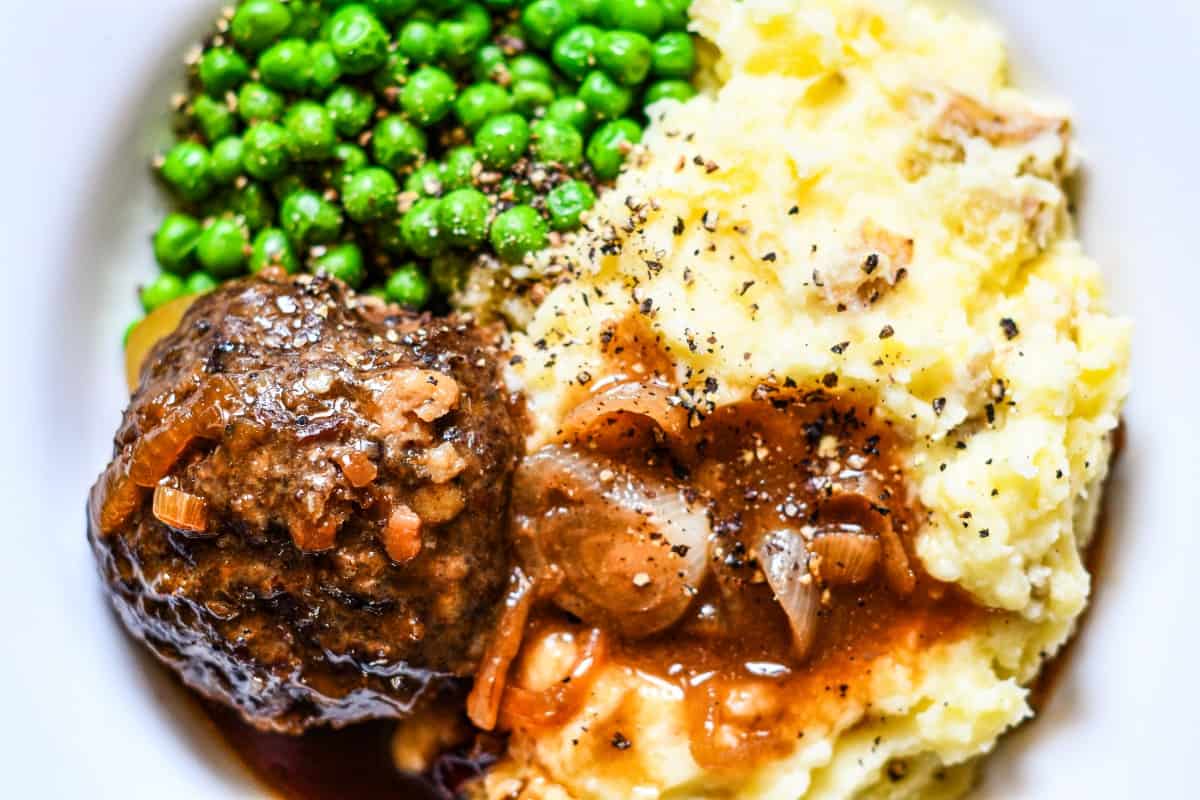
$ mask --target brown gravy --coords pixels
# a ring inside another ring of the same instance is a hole
[[[636,412],[600,425],[605,437],[576,441],[576,447],[592,447],[633,473],[676,482],[708,507],[715,535],[708,573],[684,617],[654,637],[623,641],[609,630],[594,662],[628,665],[681,688],[687,708],[693,756],[708,768],[768,758],[787,748],[803,733],[833,723],[852,703],[864,707],[870,702],[872,671],[882,656],[907,665],[931,645],[963,635],[989,614],[958,589],[922,574],[910,544],[917,508],[894,455],[900,446],[893,431],[866,406],[824,391],[773,390],[763,387],[754,400],[718,408],[682,433],[660,429],[667,443],[656,449],[640,427],[647,419]],[[888,532],[902,551],[889,557],[904,565],[902,581],[881,562],[874,572],[850,585],[818,584],[824,592],[812,645],[798,655],[788,619],[764,578],[755,554],[764,534],[783,528],[814,543],[828,533],[852,531],[882,540]],[[519,685],[508,690],[501,719],[516,730],[553,727],[572,717],[587,696],[585,683],[593,672],[574,676],[575,683],[536,694]],[[553,608],[542,608],[530,630],[532,638],[562,632],[579,642],[589,638],[589,625]],[[634,592],[612,573],[611,593]],[[576,515],[579,507],[566,504],[552,514]]]
[[[966,594],[917,571],[916,589],[907,597],[898,597],[877,579],[872,584],[832,589],[812,654],[803,664],[796,664],[790,650],[786,620],[764,585],[743,586],[735,636],[719,635],[721,595],[713,580],[705,584],[690,616],[669,632],[637,642],[608,641],[602,655],[678,685],[685,693],[694,757],[712,769],[735,760],[768,758],[814,725],[820,725],[849,702],[867,702],[873,662],[885,654],[902,663],[935,643],[964,635],[992,612],[975,604]],[[205,710],[234,751],[265,785],[286,800],[335,800],[349,796],[419,800],[452,797],[455,781],[479,768],[461,760],[457,765],[460,774],[441,781],[399,773],[391,761],[390,739],[395,723],[381,722],[294,737],[257,731],[223,708],[205,704]],[[745,433],[771,424],[770,414],[746,407],[734,412],[739,422],[722,430],[741,430],[737,437],[709,436],[707,448],[727,464]],[[841,441],[849,447],[886,453],[887,431],[842,419]],[[1035,709],[1043,708],[1073,650],[1074,639],[1043,668],[1029,698]],[[531,635],[570,629],[581,641],[587,637],[587,626],[561,612],[544,608],[530,624]],[[750,718],[731,719],[723,698],[730,690],[750,686],[769,701]],[[1107,526],[1104,511],[1086,562],[1093,577],[1103,570]],[[726,503],[740,492],[743,519],[764,514],[737,476],[724,487]],[[782,470],[756,470],[755,475],[768,496],[786,485]],[[580,699],[582,686],[558,696],[559,702],[575,705]],[[706,606],[718,608],[716,623]]]
[[[369,798],[403,798],[407,800],[437,800],[443,797],[430,782],[419,777],[402,775],[392,763],[390,741],[394,723],[382,722],[361,724],[339,730],[321,729],[297,736],[259,731],[226,709],[205,703],[205,711],[229,746],[262,783],[280,797],[289,800],[343,800],[348,797]]]

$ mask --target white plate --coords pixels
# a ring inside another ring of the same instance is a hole
[[[253,797],[261,793],[143,655],[122,637],[101,593],[83,531],[84,493],[105,461],[124,398],[117,343],[125,322],[136,314],[132,285],[154,271],[147,241],[160,209],[144,163],[166,137],[164,108],[180,77],[179,55],[205,29],[217,4],[203,0],[5,0],[0,30],[0,157],[7,180],[0,198],[0,257],[3,261],[3,388],[0,409],[10,443],[0,474],[5,511],[0,565],[0,688],[5,696],[0,732],[0,782],[7,797],[188,798]],[[1072,100],[1087,158],[1081,219],[1087,247],[1106,267],[1117,307],[1137,320],[1133,394],[1127,410],[1128,444],[1113,488],[1109,555],[1087,629],[1048,708],[1036,722],[1008,739],[990,766],[982,798],[1191,797],[1199,764],[1196,596],[1200,558],[1196,405],[1200,310],[1200,96],[1200,3],[1182,0],[979,0],[1009,31],[1019,80]]]

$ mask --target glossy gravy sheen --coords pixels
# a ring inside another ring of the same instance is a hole
[[[622,663],[680,687],[686,699],[693,756],[711,769],[737,758],[768,758],[849,703],[864,701],[875,660],[884,654],[903,663],[934,643],[964,635],[992,614],[955,587],[939,583],[918,571],[916,588],[909,597],[899,598],[877,579],[869,585],[837,588],[823,614],[814,649],[807,661],[798,665],[791,653],[785,618],[764,585],[743,586],[736,636],[720,635],[719,624],[728,613],[715,580],[704,585],[690,617],[672,630],[648,640],[624,643],[595,632],[563,612],[543,607],[530,624],[530,639],[565,631],[581,642],[591,635],[605,642],[596,664],[569,688],[542,698],[561,707],[548,710],[547,725],[561,722],[585,700],[588,680],[603,664]],[[390,741],[395,723],[381,722],[294,737],[257,731],[226,710],[206,703],[203,707],[234,751],[270,789],[288,800],[331,800],[348,796],[420,800],[449,797],[446,782],[400,773],[391,762]],[[731,414],[720,435],[707,437],[715,457],[728,459],[745,434],[775,424],[768,411],[745,408]],[[842,439],[886,453],[890,433],[860,419],[847,425],[841,415]],[[1046,665],[1030,696],[1035,708],[1043,708],[1072,650],[1069,646]],[[767,515],[758,499],[746,500],[746,471],[718,492],[734,510]],[[749,687],[766,701],[751,718],[735,718],[724,701],[730,691]],[[1088,558],[1089,572],[1102,570],[1107,528],[1103,512]],[[767,493],[788,486],[787,469],[758,470],[754,478]],[[636,731],[613,730],[607,734],[636,738]],[[607,757],[622,758],[622,751],[613,747]]]
[[[911,547],[914,505],[902,474],[892,457],[898,446],[894,433],[865,407],[850,404],[823,391],[807,393],[764,391],[756,400],[719,408],[695,426],[686,448],[672,447],[670,453],[626,447],[622,459],[632,471],[670,475],[708,501],[716,537],[710,573],[683,621],[648,640],[621,641],[612,636],[592,670],[606,662],[629,666],[680,687],[685,697],[693,755],[703,766],[714,769],[771,757],[789,749],[797,737],[835,721],[851,704],[868,707],[872,669],[881,657],[908,664],[930,645],[966,634],[988,614],[961,591],[921,573]],[[814,644],[803,658],[795,654],[788,622],[754,559],[755,544],[765,532],[783,527],[810,536],[845,523],[873,533],[885,520],[902,540],[916,584],[910,592],[893,591],[878,569],[871,580],[852,586],[827,587]],[[508,716],[517,727],[565,723],[585,700],[587,675],[579,675],[569,691],[558,690],[558,702],[571,707]],[[587,625],[569,622],[562,613],[545,608],[531,630],[531,639],[562,632],[580,642],[587,637]],[[852,493],[863,511],[849,516],[836,497]],[[515,700],[526,710],[530,705],[518,686]]]

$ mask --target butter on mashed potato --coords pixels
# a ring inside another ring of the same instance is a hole
[[[691,27],[714,46],[710,90],[686,104],[660,104],[633,164],[591,214],[590,233],[540,265],[562,274],[517,341],[514,371],[533,416],[532,446],[552,440],[566,413],[617,368],[605,353],[605,330],[634,318],[672,360],[681,397],[698,412],[747,399],[763,384],[833,387],[868,399],[904,442],[898,456],[921,514],[912,546],[926,573],[962,589],[987,612],[956,637],[874,657],[867,694],[850,694],[818,725],[769,758],[703,766],[692,755],[681,687],[615,658],[607,661],[579,712],[558,726],[512,733],[508,755],[490,772],[482,791],[491,798],[929,798],[961,796],[971,785],[971,766],[1006,730],[1030,716],[1029,684],[1070,635],[1090,592],[1081,554],[1093,532],[1127,379],[1130,325],[1109,313],[1098,268],[1075,239],[1064,183],[1076,165],[1065,111],[1008,87],[1003,39],[992,26],[902,0],[694,0]],[[525,681],[554,681],[580,642],[552,638],[527,642],[521,669]],[[808,695],[788,699],[799,707],[815,700]]]

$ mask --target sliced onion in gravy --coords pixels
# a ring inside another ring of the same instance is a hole
[[[810,544],[810,551],[819,558],[819,574],[822,581],[832,585],[851,585],[865,582],[874,575],[881,557],[881,545],[878,537],[861,531],[835,530],[817,535]]]
[[[915,588],[916,578],[903,545],[891,522],[891,514],[877,507],[863,490],[873,486],[873,481],[863,480],[866,485],[854,491],[843,491],[834,495],[821,506],[821,518],[847,526],[857,526],[865,532],[870,530],[878,534],[883,575],[889,587],[895,592],[902,595],[909,595]]]
[[[603,452],[616,453],[629,448],[655,444],[657,433],[672,450],[680,450],[688,431],[688,412],[675,402],[673,390],[661,384],[646,382],[620,382],[593,394],[578,405],[565,417],[561,432],[564,439],[588,445]]]
[[[592,624],[631,638],[642,638],[667,628],[685,613],[704,575],[711,532],[705,508],[688,501],[682,489],[639,475],[609,459],[563,446],[549,446],[526,458],[514,477],[512,501],[514,535],[525,566],[548,582],[558,580],[552,597],[559,606]]]
[[[756,556],[767,582],[788,619],[792,634],[794,653],[802,660],[811,648],[816,634],[820,604],[820,592],[817,582],[809,571],[809,552],[800,532],[785,528],[771,531],[763,536],[757,548]]]

